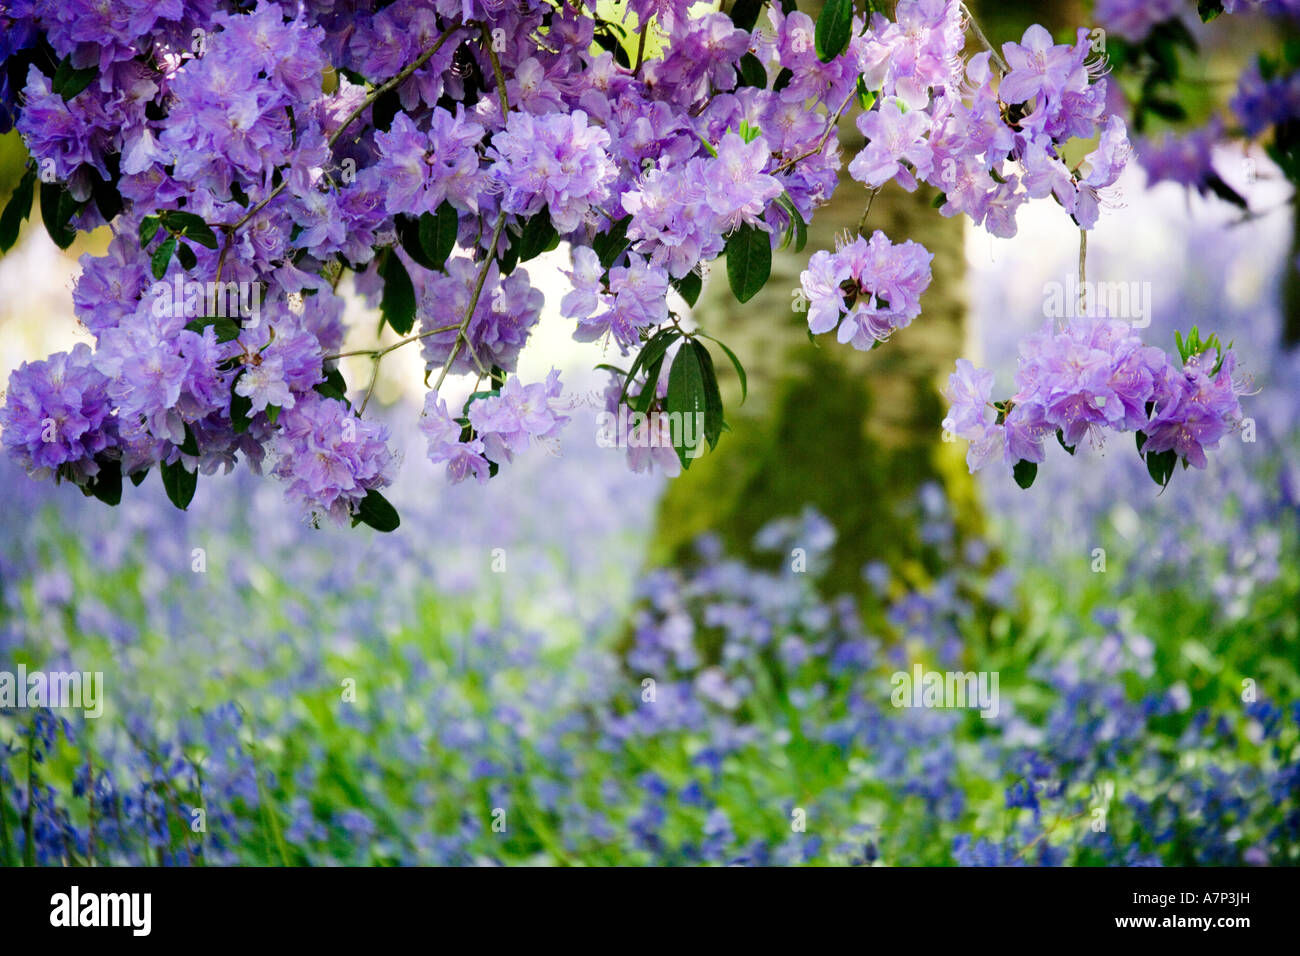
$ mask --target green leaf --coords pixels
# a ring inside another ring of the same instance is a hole
[[[327,371],[325,381],[315,385],[314,389],[325,398],[332,398],[347,403],[346,392],[347,386],[342,374],[338,367]]]
[[[65,102],[70,100],[87,88],[99,73],[98,67],[93,66],[80,69],[76,69],[72,66],[70,56],[65,56],[58,66],[50,88],[55,94],[60,95]]]
[[[214,327],[217,343],[224,343],[237,339],[241,331],[241,327],[233,318],[214,316],[205,316],[194,319],[185,325],[186,329],[202,335],[205,329],[210,326]]]
[[[722,349],[732,364],[738,376],[742,390],[742,405],[747,396],[747,376],[743,366],[735,354],[726,344],[712,336],[702,332],[697,332],[696,335],[713,341]]]
[[[170,501],[180,510],[186,510],[194,495],[197,487],[198,475],[197,471],[191,472],[187,470],[179,459],[174,464],[161,464],[160,470],[165,490]]]
[[[111,506],[120,504],[123,486],[120,460],[99,461],[99,470],[96,476],[88,481],[84,489],[86,493]]]
[[[723,405],[715,371],[711,356],[704,344],[694,339],[682,348],[694,350],[702,372],[705,404],[704,436],[711,450],[715,448],[720,437],[724,426],[723,415]]]
[[[704,376],[697,349],[690,347],[695,343],[687,343],[676,353],[670,370],[665,408],[669,415],[681,416],[682,432],[678,437],[683,439],[675,448],[684,469],[689,469],[694,456],[690,455],[698,446],[686,446],[686,422],[695,423],[697,414],[707,418],[708,404]]]
[[[1151,98],[1143,101],[1142,105],[1149,111],[1166,120],[1173,122],[1181,122],[1187,119],[1187,113],[1186,108],[1176,101]]]
[[[1222,0],[1198,0],[1197,5],[1198,13],[1203,23],[1208,23],[1214,20],[1224,12]]]
[[[761,61],[752,53],[746,53],[742,58],[739,65],[740,77],[738,87],[753,87],[763,90],[767,85],[767,75],[766,70]]]
[[[140,245],[142,249],[147,246],[157,233],[161,227],[161,223],[159,218],[155,216],[146,216],[141,221],[139,229]]]
[[[736,0],[730,11],[730,17],[737,30],[752,31],[766,0]]]
[[[185,439],[180,446],[181,453],[192,456],[197,456],[199,453],[196,437],[188,424],[184,426]]]
[[[640,392],[631,405],[634,410],[643,414],[648,414],[654,402],[665,356],[661,354],[651,362],[647,364],[645,382]]]
[[[824,63],[829,62],[844,52],[850,44],[854,6],[853,0],[827,0],[817,20],[814,38],[816,51],[820,60]]]
[[[1018,486],[1022,489],[1027,489],[1031,487],[1036,477],[1038,468],[1037,463],[1022,459],[1013,467],[1013,475]]]
[[[547,250],[553,242],[557,242],[559,237],[550,217],[549,210],[544,206],[541,211],[529,218],[523,227],[522,232],[515,244],[517,249],[519,262],[526,262]]]
[[[139,487],[147,477],[150,469],[146,468],[142,470],[131,474],[129,477],[134,487]]]
[[[84,204],[73,199],[68,191],[60,185],[52,183],[41,183],[39,202],[43,223],[50,237],[60,249],[67,249],[76,237],[76,230],[68,225],[70,220]]]
[[[692,271],[680,279],[674,279],[670,282],[690,307],[694,307],[702,289],[702,278],[700,274]]]
[[[620,403],[625,400],[628,389],[642,368],[649,368],[652,364],[661,359],[672,342],[682,335],[679,329],[674,327],[661,330],[651,337],[642,347],[628,372],[620,397]]]
[[[459,217],[454,207],[445,200],[434,213],[424,213],[420,216],[418,231],[419,243],[429,261],[433,264],[431,268],[442,269],[454,250],[457,237]]]
[[[1149,474],[1154,481],[1163,488],[1167,487],[1172,478],[1178,460],[1177,451],[1170,449],[1160,453],[1148,452],[1145,456]]]
[[[415,293],[412,281],[406,268],[395,250],[390,250],[381,269],[384,285],[380,305],[381,317],[398,335],[407,335],[414,326],[416,307]]]
[[[400,518],[396,510],[379,491],[370,489],[359,505],[354,520],[354,525],[359,522],[364,523],[380,532],[392,532],[400,526]]]
[[[151,258],[151,271],[155,279],[161,280],[164,276],[173,254],[177,246],[177,240],[173,237],[163,242],[153,254]]]
[[[783,245],[788,245],[793,237],[795,253],[801,252],[807,243],[807,225],[787,191],[775,200],[786,212],[790,220]]]
[[[753,226],[743,225],[726,243],[727,271],[731,289],[740,302],[747,302],[766,284],[771,272],[771,250],[769,234]]]
[[[623,251],[628,247],[627,232],[632,217],[629,215],[613,223],[608,232],[596,235],[592,240],[591,247],[596,252],[603,269],[608,270]]]
[[[176,247],[176,256],[183,269],[192,272],[197,266],[197,259],[196,255],[190,246],[184,242],[178,241]]]
[[[1077,446],[1071,446],[1066,444],[1062,429],[1057,429],[1056,436],[1059,444],[1066,452],[1072,456],[1076,455]]]
[[[252,411],[251,398],[235,393],[232,386],[232,392],[230,408],[230,414],[233,431],[237,434],[245,434],[251,425]]]
[[[0,217],[0,252],[6,252],[15,244],[23,221],[29,217],[35,189],[36,172],[33,167],[25,173],[11,195]]]

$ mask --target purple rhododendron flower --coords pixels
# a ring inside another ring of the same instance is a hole
[[[69,352],[60,352],[43,361],[23,364],[10,375],[4,407],[0,409],[0,436],[6,449],[34,477],[45,477],[56,472],[80,485],[100,472],[96,456],[116,445],[116,425],[106,377],[94,366],[89,346],[80,342]]]

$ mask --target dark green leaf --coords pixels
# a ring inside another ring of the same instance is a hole
[[[1187,119],[1187,110],[1177,101],[1151,98],[1144,101],[1142,105],[1149,111],[1164,119],[1174,122],[1181,122]]]
[[[177,241],[176,250],[176,256],[183,269],[187,271],[193,271],[197,266],[197,256],[187,243],[183,242]]]
[[[1037,463],[1022,459],[1013,468],[1013,475],[1018,486],[1023,489],[1027,489],[1032,486],[1036,477],[1038,467]]]
[[[159,218],[154,216],[146,216],[141,221],[139,232],[141,249],[147,246],[160,229],[161,224]]]
[[[434,213],[423,213],[419,220],[419,242],[428,260],[433,263],[432,268],[443,269],[455,246],[457,235],[459,218],[456,210],[445,200]]]
[[[131,481],[134,486],[139,487],[147,477],[150,469],[146,468],[142,470],[134,473],[129,476]]]
[[[817,20],[814,38],[817,55],[823,63],[829,62],[844,52],[850,44],[854,6],[853,0],[827,0]]]
[[[400,526],[400,517],[395,509],[379,491],[370,489],[359,505],[355,518],[380,532],[392,532]]]
[[[673,279],[672,284],[689,306],[694,307],[702,289],[702,278],[700,274],[692,271],[680,279]]]
[[[730,18],[738,30],[752,31],[766,0],[736,0],[730,11]]]
[[[35,190],[36,172],[33,167],[25,173],[11,195],[0,217],[0,252],[6,252],[15,244],[23,221],[29,217]]]
[[[332,398],[346,403],[346,383],[341,372],[337,367],[326,372],[326,380],[313,387],[318,393],[327,398]]]
[[[553,241],[558,240],[558,234],[552,222],[548,209],[544,208],[525,222],[522,232],[516,241],[515,246],[518,252],[519,262],[526,262],[545,251]]]
[[[628,389],[641,369],[650,367],[653,363],[662,358],[669,346],[683,333],[675,327],[661,330],[651,337],[642,347],[628,372],[620,397],[620,402],[625,400]]]
[[[197,471],[191,472],[184,467],[182,461],[178,459],[174,464],[161,464],[160,469],[165,490],[170,501],[180,510],[186,510],[194,495],[197,487],[198,475]]]
[[[651,362],[647,363],[645,382],[639,394],[630,404],[633,409],[643,414],[648,414],[657,394],[657,386],[660,378],[665,355],[661,354]]]
[[[100,70],[94,66],[78,69],[72,67],[70,55],[63,59],[59,64],[51,84],[51,91],[61,96],[65,102],[73,98],[89,86],[98,74]]]
[[[88,481],[85,489],[90,495],[111,506],[120,504],[123,486],[120,460],[99,461],[99,470],[96,476]]]
[[[608,232],[599,234],[593,238],[591,246],[596,253],[603,269],[608,270],[617,258],[628,247],[627,232],[632,216],[627,216],[612,223]]]
[[[732,364],[738,376],[742,389],[742,404],[747,396],[747,376],[743,366],[733,351],[725,344],[712,336],[698,331],[697,335],[715,342],[724,352]]]
[[[1224,12],[1222,0],[1198,0],[1197,5],[1198,13],[1202,21],[1208,23],[1214,20]]]
[[[769,234],[749,225],[744,225],[726,242],[727,272],[732,291],[741,303],[748,301],[765,285],[770,275],[771,265],[771,250]]]
[[[190,426],[187,423],[184,427],[185,438],[180,447],[181,453],[192,456],[197,456],[199,452],[196,438]]]
[[[746,53],[740,62],[739,67],[740,72],[739,87],[753,87],[763,90],[767,85],[767,75],[766,70],[761,61],[752,53]]]
[[[682,439],[676,446],[676,451],[684,469],[688,469],[694,457],[698,442],[704,437],[694,432],[694,423],[699,420],[696,415],[707,417],[708,406],[703,371],[697,350],[691,347],[693,343],[686,343],[675,355],[670,369],[665,408],[669,415],[678,417],[682,429],[673,437]],[[689,430],[690,437],[696,440],[696,444],[688,446],[685,440],[688,433],[687,421],[691,423]]]
[[[69,225],[70,220],[82,205],[72,198],[70,193],[60,185],[52,183],[41,183],[39,203],[43,222],[50,237],[60,249],[67,249],[76,237],[76,230]]]
[[[705,403],[704,436],[711,449],[715,449],[724,425],[723,418],[723,405],[715,371],[711,356],[701,341],[694,340],[682,347],[694,350],[702,372]]]
[[[384,286],[380,304],[381,315],[384,321],[399,335],[407,335],[414,326],[416,307],[415,291],[409,273],[394,249],[389,251],[381,270]]]
[[[160,280],[164,277],[173,254],[178,244],[176,238],[167,238],[151,256],[151,271],[155,278]]]
[[[237,339],[241,331],[241,327],[233,318],[214,316],[202,316],[187,323],[186,328],[201,335],[208,326],[214,326],[217,343],[224,343]]]
[[[1177,463],[1178,458],[1176,450],[1172,449],[1157,453],[1150,452],[1146,453],[1145,458],[1149,473],[1152,479],[1163,488],[1168,486]]]
[[[1076,455],[1077,446],[1067,445],[1064,438],[1063,429],[1057,429],[1056,434],[1058,442],[1063,449],[1072,456]]]
[[[236,393],[232,391],[230,413],[233,431],[238,434],[244,434],[251,425],[252,409],[250,398]]]

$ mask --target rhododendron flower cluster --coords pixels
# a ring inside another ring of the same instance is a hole
[[[870,349],[887,340],[894,329],[906,327],[921,311],[920,299],[931,280],[930,263],[933,256],[918,244],[910,240],[895,246],[878,230],[868,239],[860,237],[832,253],[823,249],[811,257],[808,270],[801,274],[801,287],[808,300],[809,331],[818,334],[838,329],[838,340],[861,350]]]
[[[949,381],[948,396],[952,404],[942,427],[970,443],[966,459],[972,473],[998,457],[1008,466],[1024,468],[1045,461],[1045,443],[1054,436],[1070,453],[1085,437],[1093,447],[1101,447],[1106,431],[1138,433],[1138,446],[1158,482],[1167,483],[1174,459],[1198,468],[1206,468],[1206,449],[1212,449],[1239,424],[1242,414],[1238,397],[1242,387],[1232,379],[1236,359],[1211,340],[1200,344],[1197,332],[1182,348],[1185,360],[1177,366],[1163,350],[1146,346],[1125,322],[1084,316],[1058,330],[1051,321],[1022,344],[1012,398],[993,402],[994,375],[990,369],[978,369],[963,358]]]
[[[727,281],[744,302],[769,280],[773,248],[803,248],[808,220],[832,197],[841,167],[872,189],[934,187],[942,215],[966,214],[997,236],[1013,235],[1019,206],[1049,196],[1088,230],[1130,153],[1125,121],[1109,112],[1104,63],[1081,32],[1075,44],[1058,44],[1039,26],[997,51],[966,46],[972,24],[957,0],[900,0],[892,17],[839,0],[824,24],[788,3],[691,12],[685,0],[635,0],[627,6],[657,43],[605,18],[594,4],[449,0],[170,3],[15,0],[0,11],[0,127],[17,126],[32,160],[0,223],[0,248],[8,248],[35,203],[53,240],[66,249],[77,233],[108,224],[113,235],[104,256],[83,255],[73,305],[96,345],[15,372],[3,412],[3,445],[35,475],[71,481],[111,504],[155,467],[175,504],[187,506],[200,473],[266,463],[304,513],[391,530],[398,518],[381,495],[396,461],[383,429],[364,416],[375,382],[347,382],[339,370],[345,330],[340,282],[347,278],[399,339],[369,352],[375,376],[389,351],[419,341],[430,390],[423,421],[428,456],[454,479],[489,477],[534,439],[552,443],[564,421],[558,376],[528,385],[515,374],[544,302],[523,263],[564,242],[573,264],[560,306],[578,340],[607,342],[632,359],[617,392],[649,423],[671,409],[701,408],[710,448],[725,425],[706,329],[683,326],[668,293],[693,303],[711,263],[725,257]],[[906,237],[866,232],[833,250],[813,250],[804,283],[811,327],[862,350],[880,343],[921,315],[931,255]],[[174,281],[257,290],[257,314],[194,314],[155,307]],[[851,110],[868,141],[857,155],[845,157],[835,131]],[[1073,169],[1062,158],[1066,142],[1098,136],[1099,146]],[[455,415],[446,376],[465,376],[471,397]],[[658,450],[630,463],[674,469]],[[675,448],[682,469],[698,452]]]

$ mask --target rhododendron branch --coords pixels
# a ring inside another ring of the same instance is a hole
[[[372,90],[327,139],[328,146],[333,147],[353,122],[382,96],[399,86],[438,52],[445,42],[461,30],[464,26],[456,26],[444,33],[414,60],[389,80]],[[288,184],[288,178],[284,178],[267,196],[253,206],[235,222],[219,227],[229,232],[238,230],[280,194]],[[220,280],[220,269],[216,277]]]
[[[479,21],[477,25],[479,26],[484,48],[489,58],[497,84],[502,113],[502,119],[504,123],[509,112],[509,106],[506,82],[502,68],[494,47],[491,32],[486,22]]]
[[[325,355],[322,360],[327,361],[353,356],[382,356],[403,346],[430,336],[454,330],[460,327],[459,322],[449,325],[427,330],[407,337],[397,342],[382,348],[374,349],[359,349]]]
[[[961,8],[967,22],[968,27],[983,47],[990,53],[993,60],[1003,74],[1010,73],[1010,67],[1002,55],[991,43],[979,25],[973,13],[967,4],[962,3]]]
[[[495,260],[498,243],[506,221],[506,214],[504,210],[498,215],[487,254],[482,262],[464,318],[457,328],[455,343],[450,354],[442,368],[433,390],[435,393],[439,391],[462,345],[469,344],[465,334],[474,314],[491,264]],[[472,345],[469,352],[481,370],[487,375]]]
[[[837,131],[839,122],[857,94],[856,87],[845,99],[837,111],[830,117],[826,127],[816,146],[777,166],[773,171],[773,175],[778,175],[792,168],[804,160],[821,153],[832,135]]]

